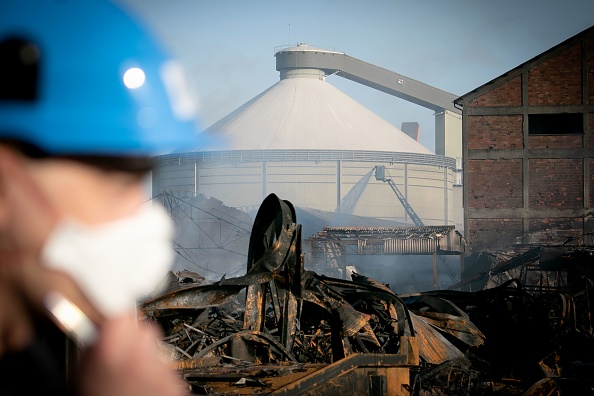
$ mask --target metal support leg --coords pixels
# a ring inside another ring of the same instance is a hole
[[[434,253],[433,254],[433,286],[434,290],[437,290],[438,288],[438,269],[437,265],[438,261],[438,256],[436,252]]]

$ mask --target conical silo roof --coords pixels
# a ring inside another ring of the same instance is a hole
[[[430,150],[408,136],[400,130],[324,80],[323,72],[315,69],[297,69],[288,77],[282,79],[277,83],[206,129],[205,133],[213,136],[192,151],[238,150],[363,150],[433,154]]]

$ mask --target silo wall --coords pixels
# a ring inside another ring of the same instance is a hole
[[[376,165],[384,165],[388,174],[426,225],[460,224],[462,220],[456,218],[462,212],[457,208],[462,206],[454,191],[455,173],[455,160],[443,156],[403,153],[365,152],[341,152],[306,150],[302,151],[282,150],[282,152],[256,152],[252,151],[185,153],[156,157],[153,179],[153,196],[165,191],[183,195],[203,195],[221,200],[225,205],[248,211],[257,209],[265,196],[272,192],[284,199],[290,200],[295,206],[403,222],[413,224],[388,184],[375,179],[374,169]]]

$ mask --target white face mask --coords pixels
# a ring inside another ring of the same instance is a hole
[[[154,203],[149,207],[143,207],[130,217],[97,226],[90,226],[73,219],[65,219],[58,224],[45,243],[41,254],[42,261],[46,267],[67,273],[74,280],[96,308],[107,317],[128,313],[139,298],[149,293],[164,276],[170,268],[174,255],[171,245],[173,234],[172,220],[159,204]]]

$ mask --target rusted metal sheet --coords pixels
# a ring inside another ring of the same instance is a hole
[[[271,395],[313,395],[346,394],[357,395],[361,394],[396,395],[404,395],[409,393],[403,391],[409,383],[408,367],[411,363],[409,356],[402,354],[383,355],[379,354],[354,354],[322,368],[271,393]],[[370,375],[379,375],[384,377],[386,387],[376,394],[373,390],[373,380]],[[396,381],[387,381],[391,374],[395,377]]]
[[[243,328],[249,330],[258,330],[262,327],[265,317],[265,303],[263,286],[259,284],[247,286]]]
[[[476,385],[488,378],[492,394],[546,394],[554,389],[555,394],[592,394],[594,367],[594,338],[591,314],[594,292],[593,283],[586,277],[579,277],[572,282],[566,292],[555,292],[531,294],[524,290],[519,280],[512,280],[498,287],[474,292],[437,291],[417,293],[402,297],[412,311],[421,311],[425,316],[429,311],[456,312],[446,309],[446,305],[436,303],[445,299],[465,312],[474,325],[485,335],[483,345],[468,346],[468,352],[476,365],[469,370],[459,367],[455,370],[461,377],[474,379]],[[531,386],[539,376],[551,379]],[[474,386],[469,394],[480,394],[480,387]],[[498,374],[489,376],[489,372]],[[436,378],[435,383],[442,381]]]
[[[424,361],[431,364],[440,364],[446,361],[454,359],[463,358],[463,353],[446,339],[439,332],[413,313],[410,313],[415,330],[415,336],[419,338],[419,354]]]
[[[189,385],[192,394],[226,395],[265,395],[275,391],[288,383],[292,383],[326,366],[322,364],[289,364],[285,365],[262,364],[258,365],[244,365],[208,366],[185,370],[182,375]]]
[[[158,315],[165,311],[179,309],[203,309],[220,305],[228,301],[242,290],[243,286],[222,286],[217,283],[209,285],[189,287],[144,301],[141,308],[148,316]]]
[[[453,339],[461,341],[467,346],[463,349],[470,347],[476,347],[484,344],[485,338],[484,334],[471,322],[461,317],[437,312],[426,312],[421,315],[424,321],[443,333],[451,335]]]
[[[458,307],[450,301],[439,297],[426,295],[419,295],[417,296],[412,296],[406,299],[407,305],[410,310],[421,317],[428,323],[440,331],[452,342],[459,348],[465,350],[469,347],[476,347],[484,344],[485,336],[471,321],[468,315]],[[461,347],[459,342],[464,343],[464,348]]]

